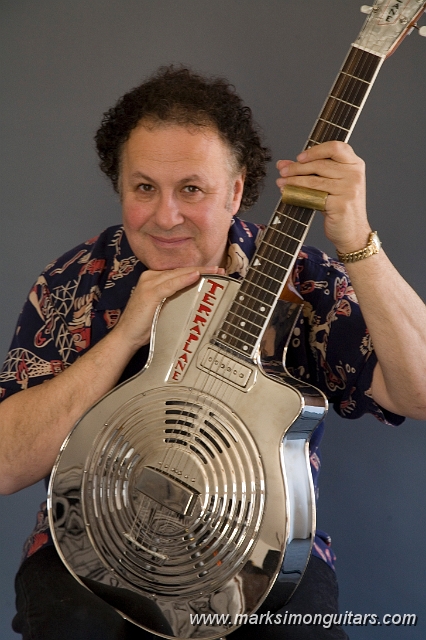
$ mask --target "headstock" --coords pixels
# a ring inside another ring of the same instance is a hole
[[[426,10],[426,1],[422,0],[376,0],[372,7],[363,6],[361,10],[369,14],[363,27],[354,45],[381,57],[386,58],[392,54],[404,38],[417,26],[416,22]]]

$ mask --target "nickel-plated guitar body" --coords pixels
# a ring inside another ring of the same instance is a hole
[[[260,605],[280,572],[286,551],[285,573],[279,575],[291,593],[302,575],[311,546],[315,521],[314,500],[307,448],[308,437],[325,413],[326,399],[310,386],[296,386],[266,376],[259,363],[234,357],[230,352],[217,347],[210,341],[239,287],[233,280],[218,278],[203,278],[200,284],[165,302],[154,326],[151,354],[145,370],[110,393],[83,417],[68,438],[53,472],[49,495],[50,511],[56,542],[64,561],[75,577],[116,607],[126,617],[152,631],[176,638],[218,637],[243,620],[234,616],[248,614]],[[206,627],[190,624],[193,613],[217,613],[231,616],[223,625]],[[291,324],[293,305],[287,305]]]

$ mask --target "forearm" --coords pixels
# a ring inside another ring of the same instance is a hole
[[[396,270],[382,250],[377,254],[346,265],[364,317],[372,339],[379,363],[374,373],[372,389],[374,399],[385,408],[393,412],[419,419],[426,419],[426,309],[424,304]],[[286,184],[323,190],[328,194],[324,216],[324,227],[326,235],[340,253],[351,253],[365,247],[371,230],[366,211],[365,200],[365,169],[363,161],[355,155],[350,146],[335,140],[315,146],[299,155],[296,162],[279,161],[277,165],[281,175],[276,184],[282,189]]]
[[[4,401],[0,406],[0,493],[12,493],[32,484],[49,474],[63,441],[77,420],[97,401],[117,383],[127,363],[134,352],[122,338],[120,332],[115,329],[88,352],[62,373],[40,385],[17,393]]]
[[[372,389],[374,399],[383,407],[393,412],[418,419],[426,419],[426,306],[392,265],[382,249],[378,254],[355,263],[350,263],[346,266],[353,285],[377,355],[380,367],[375,372]]]

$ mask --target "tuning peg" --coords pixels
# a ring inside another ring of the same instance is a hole
[[[363,5],[360,7],[360,11],[365,14],[369,14],[372,12],[373,8],[372,6],[367,5]]]

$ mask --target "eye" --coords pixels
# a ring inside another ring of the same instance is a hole
[[[187,193],[195,194],[201,191],[197,186],[193,185],[186,185],[183,190]]]
[[[141,191],[145,193],[148,193],[154,190],[154,188],[151,184],[147,183],[141,183],[143,184],[139,184],[137,188]]]

